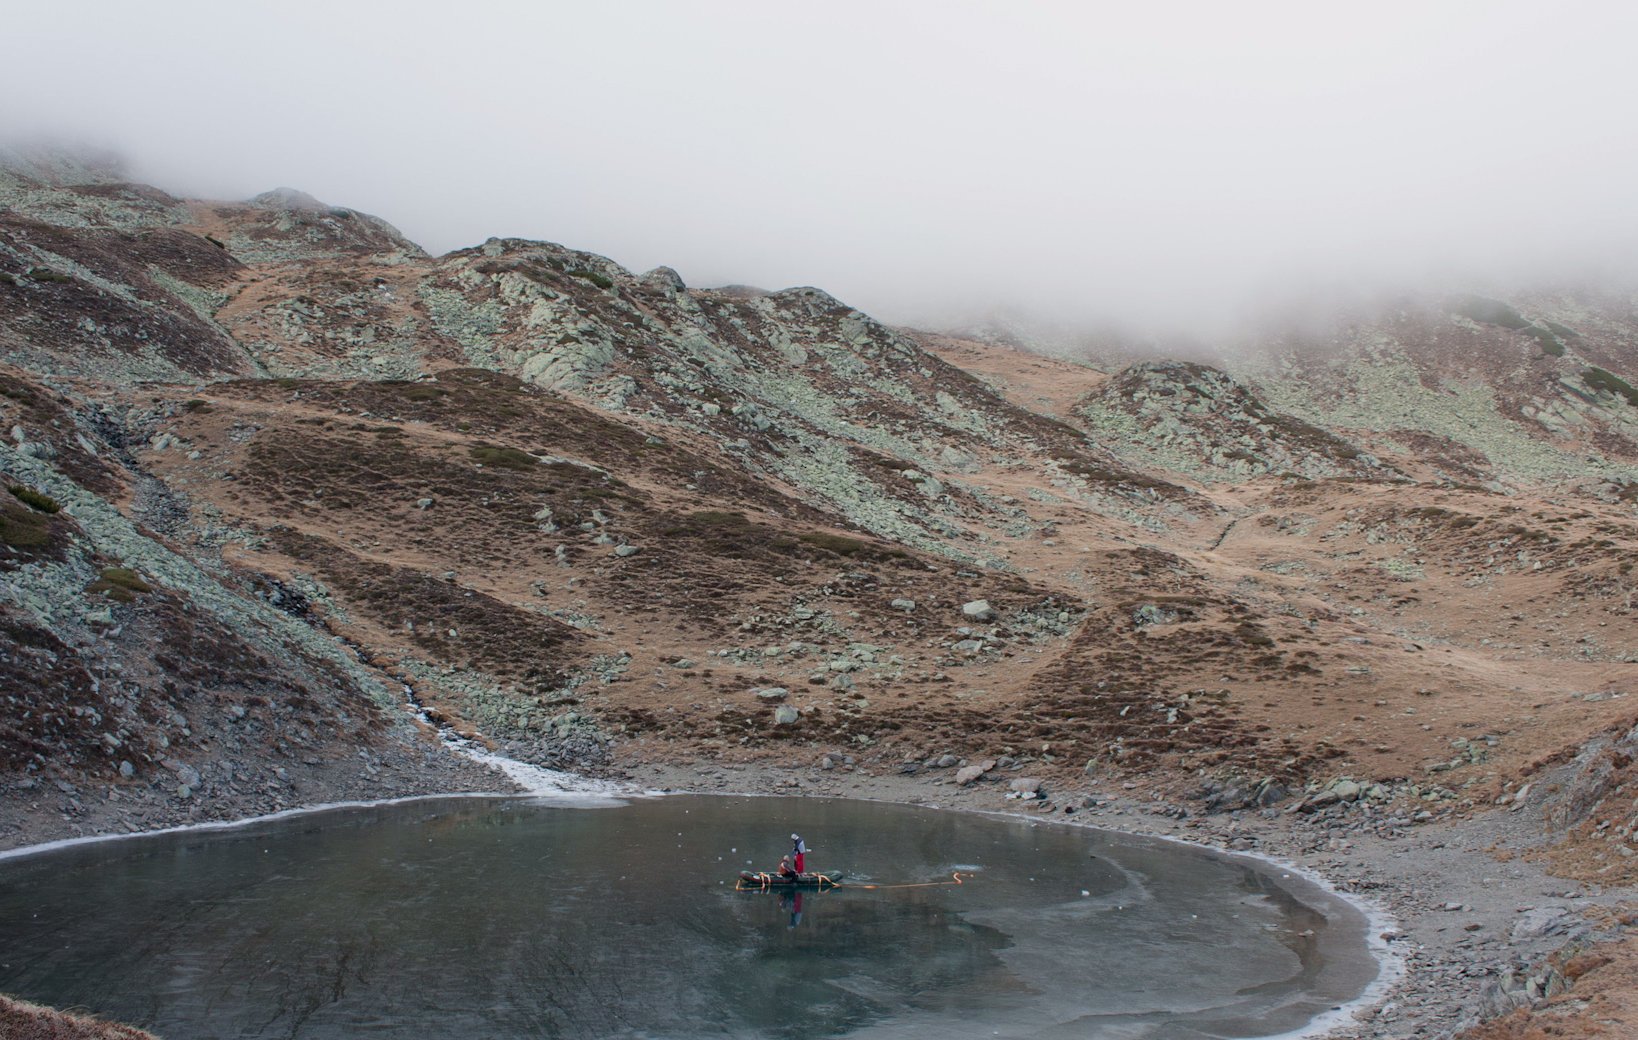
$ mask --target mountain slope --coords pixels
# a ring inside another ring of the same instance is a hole
[[[664,267],[638,276],[593,253],[511,238],[431,258],[382,221],[283,189],[239,204],[176,199],[150,187],[26,167],[0,180],[0,471],[18,490],[0,531],[0,608],[13,684],[28,687],[0,737],[8,806],[27,806],[35,827],[110,827],[124,798],[142,799],[152,820],[251,812],[303,782],[316,794],[497,785],[429,743],[406,698],[436,723],[539,763],[615,773],[648,759],[818,763],[827,752],[869,771],[955,759],[1025,764],[1074,787],[1091,769],[1180,799],[1196,788],[1295,793],[1351,775],[1389,801],[1453,815],[1487,802],[1543,759],[1622,719],[1631,671],[1638,517],[1627,469],[1626,320],[1621,309],[1429,310],[1353,329],[1340,356],[1294,333],[1232,363],[1149,362],[1106,374],[980,342],[887,327],[817,290],[691,289]]]

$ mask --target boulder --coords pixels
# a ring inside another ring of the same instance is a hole
[[[892,609],[905,611],[906,613],[914,611],[917,603],[914,599],[902,598],[897,598],[891,601],[890,606]]]
[[[667,293],[680,291],[686,289],[686,284],[679,274],[673,268],[666,266],[661,266],[650,270],[641,276],[641,281],[648,287]]]
[[[958,770],[955,775],[956,783],[961,786],[968,786],[982,777],[985,772],[983,766],[969,765]]]
[[[769,688],[764,688],[753,691],[755,696],[760,699],[770,701],[777,701],[785,699],[788,695],[788,689],[781,687],[771,687]]]
[[[997,613],[986,600],[981,599],[965,603],[961,609],[965,618],[978,621],[987,621],[995,618]]]
[[[952,754],[944,754],[937,759],[933,764],[936,768],[949,768],[958,765],[960,761],[958,757]]]
[[[1041,779],[1028,777],[1021,777],[1012,780],[1009,786],[1012,791],[1020,795],[1037,795],[1040,791],[1042,784]]]
[[[1520,915],[1511,932],[1512,939],[1526,939],[1546,937],[1563,930],[1569,912],[1563,907],[1547,907],[1528,911]]]
[[[776,725],[788,725],[793,724],[800,718],[800,713],[796,707],[789,705],[780,705],[775,709],[774,720]]]
[[[1311,812],[1339,803],[1341,799],[1334,791],[1327,790],[1316,793],[1305,800],[1299,807],[1300,811]]]
[[[617,546],[614,551],[615,555],[621,557],[628,557],[634,555],[640,551],[639,547],[627,544]]]
[[[1240,788],[1235,786],[1209,795],[1206,801],[1206,808],[1208,812],[1228,811],[1241,808],[1246,803],[1246,793]]]
[[[1264,781],[1253,798],[1251,804],[1259,808],[1266,808],[1284,800],[1289,797],[1289,790],[1283,785],[1274,780],[1270,779]]]
[[[1351,780],[1343,780],[1332,784],[1329,789],[1333,793],[1342,801],[1351,802],[1358,799],[1362,791],[1361,785]]]
[[[161,764],[176,774],[182,785],[192,788],[198,786],[200,781],[200,775],[193,767],[174,759],[167,758],[162,760]]]

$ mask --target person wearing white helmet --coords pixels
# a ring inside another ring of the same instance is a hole
[[[799,835],[793,833],[791,837],[793,841],[793,847],[791,856],[795,873],[800,874],[805,871],[805,855],[808,849]]]

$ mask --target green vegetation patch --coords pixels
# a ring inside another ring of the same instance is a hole
[[[807,532],[797,536],[798,540],[812,546],[843,556],[853,556],[867,548],[867,543],[859,539],[823,532]]]
[[[1501,326],[1512,329],[1525,329],[1532,324],[1510,306],[1503,302],[1482,297],[1469,295],[1455,298],[1449,304],[1451,311],[1481,323]]]
[[[87,593],[93,595],[103,595],[118,602],[127,603],[134,601],[135,594],[152,592],[152,587],[133,570],[121,568],[106,568],[101,570],[99,579],[86,588]]]
[[[1603,369],[1594,367],[1587,370],[1582,375],[1584,383],[1595,391],[1606,391],[1621,396],[1631,405],[1638,408],[1638,390],[1622,379]]]
[[[1546,356],[1564,357],[1565,349],[1562,343],[1548,330],[1532,325],[1520,330],[1525,334],[1535,338]]]
[[[612,280],[602,275],[590,270],[582,268],[577,268],[566,272],[569,276],[583,279],[604,290],[610,290],[614,284]]]
[[[529,471],[539,465],[539,459],[519,449],[482,445],[469,448],[469,455],[477,462],[488,467],[501,468],[519,471]]]
[[[399,395],[406,401],[421,402],[435,402],[448,395],[448,391],[434,385],[423,383],[418,383],[405,386],[399,391]]]
[[[8,489],[13,496],[33,509],[43,513],[52,514],[57,513],[61,508],[59,503],[51,497],[21,485],[12,485]]]
[[[1581,339],[1582,337],[1574,330],[1562,324],[1549,320],[1544,320],[1540,323],[1561,339]]]
[[[36,281],[59,283],[67,283],[73,280],[69,275],[44,267],[34,267],[29,270],[28,277]]]
[[[47,545],[50,540],[50,531],[46,516],[13,503],[0,508],[0,542],[14,548],[39,548]]]

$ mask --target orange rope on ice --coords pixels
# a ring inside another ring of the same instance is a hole
[[[963,884],[961,872],[952,872],[953,881],[941,882],[894,885],[854,885],[849,887],[867,889],[900,889],[920,887],[932,887]],[[971,877],[976,875],[969,873],[965,876]]]

